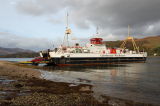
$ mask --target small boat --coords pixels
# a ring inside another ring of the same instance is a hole
[[[49,64],[49,63],[48,59],[41,57],[37,57],[35,58],[30,61],[23,61],[18,63],[23,64],[30,64],[34,65],[43,64]]]

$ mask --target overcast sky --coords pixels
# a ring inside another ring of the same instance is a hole
[[[140,38],[149,36],[160,35],[160,0],[0,0],[0,46],[3,47],[12,47],[10,48],[17,47],[26,49],[37,50],[51,48],[58,45],[62,43],[62,41],[64,34],[66,22],[66,13],[68,10],[69,16],[69,25],[73,32],[70,37],[72,39],[74,38],[79,39],[85,39],[93,37],[96,31],[96,27],[99,26],[99,37],[103,37],[106,40],[119,40],[124,39],[127,35],[127,28],[129,24],[131,28],[131,33],[133,37]],[[73,42],[79,41],[80,40],[70,40]]]

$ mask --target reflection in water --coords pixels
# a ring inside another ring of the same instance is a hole
[[[113,78],[116,77],[117,74],[117,70],[113,69],[112,71],[111,69],[111,75]]]
[[[106,66],[84,66],[78,67],[80,66],[64,67],[54,67],[52,66],[48,67],[44,67],[44,71],[40,71],[42,72],[42,76],[47,79],[51,80],[70,82],[72,80],[73,80],[72,84],[73,82],[78,83],[82,83],[87,82],[85,83],[91,84],[91,82],[96,81],[104,81],[108,79],[110,80],[111,77],[110,76],[116,77],[117,72],[118,71],[114,68],[125,67],[125,65],[108,65]],[[67,81],[68,80],[70,81]]]
[[[100,95],[106,95],[116,97],[138,101],[143,102],[155,103],[159,104],[160,102],[159,100],[160,96],[160,78],[160,70],[159,72],[160,66],[160,58],[149,58],[147,63],[137,63],[129,64],[117,65],[97,66],[81,67],[83,66],[65,67],[44,67],[43,71],[41,70],[43,79],[44,78],[50,80],[62,82],[66,82],[78,84],[82,83],[89,84],[93,85],[93,89],[95,96]]]
[[[117,74],[117,70],[113,69],[110,71],[112,81],[115,82],[116,80],[115,81]]]

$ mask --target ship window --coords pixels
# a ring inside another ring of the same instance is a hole
[[[71,53],[75,53],[74,49],[73,51],[69,52]]]
[[[75,51],[75,53],[82,53],[82,50],[77,48]]]

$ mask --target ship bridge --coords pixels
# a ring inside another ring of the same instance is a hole
[[[103,44],[103,41],[102,43],[103,39],[101,38],[91,38],[90,41],[91,44]]]

